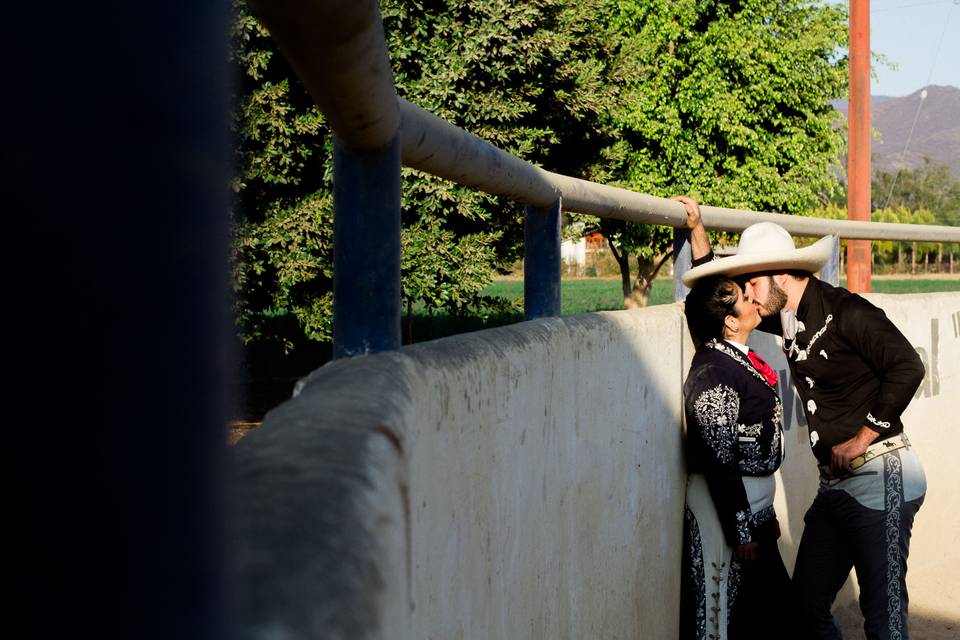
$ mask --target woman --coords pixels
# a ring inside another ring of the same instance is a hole
[[[684,388],[687,435],[686,450],[689,475],[685,516],[681,616],[681,638],[742,640],[752,638],[784,637],[791,627],[785,615],[789,597],[789,579],[777,547],[779,528],[773,508],[775,485],[773,475],[783,460],[782,407],[776,388],[777,377],[770,367],[746,346],[748,336],[760,323],[759,308],[745,298],[736,281],[716,275],[698,280],[686,299],[685,316],[697,349]]]

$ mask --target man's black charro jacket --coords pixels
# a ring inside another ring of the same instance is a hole
[[[881,310],[860,296],[810,277],[796,311],[797,331],[795,340],[784,339],[784,348],[798,394],[805,410],[813,452],[820,464],[830,464],[832,446],[850,439],[864,425],[879,433],[877,442],[903,432],[901,417],[923,379],[925,371],[921,360],[914,348]],[[782,336],[783,330],[780,316],[765,318],[759,329]]]

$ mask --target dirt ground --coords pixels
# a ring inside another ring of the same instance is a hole
[[[258,427],[262,423],[256,422],[233,421],[228,425],[227,436],[228,445],[232,445],[239,441],[244,436]]]
[[[960,586],[957,579],[957,567],[949,562],[943,565],[924,572],[908,570],[908,587],[910,596],[909,617],[910,640],[957,640],[960,636]],[[834,614],[846,640],[866,640],[862,627],[863,619],[857,603],[849,598],[845,598],[845,603],[835,608]]]

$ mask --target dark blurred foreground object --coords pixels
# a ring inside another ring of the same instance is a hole
[[[228,167],[226,47],[227,2],[179,2],[157,4],[21,3],[12,7],[4,44],[4,103],[7,114],[2,146],[6,340],[6,429],[14,442],[4,447],[7,504],[3,520],[14,541],[4,552],[16,569],[7,584],[15,599],[8,607],[19,637],[211,639],[225,637],[224,514],[221,480],[230,350],[227,202]]]

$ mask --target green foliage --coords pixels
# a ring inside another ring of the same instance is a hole
[[[620,21],[626,33],[618,64],[629,79],[630,94],[615,117],[624,135],[619,149],[629,187],[649,193],[695,193],[710,204],[794,213],[810,208],[837,187],[830,169],[842,148],[842,134],[834,128],[835,114],[829,100],[843,95],[846,85],[846,60],[837,55],[846,40],[846,14],[841,8],[795,0],[756,0],[739,3],[701,2],[693,0],[649,2],[622,0]]]
[[[536,0],[524,3],[478,0],[412,1],[386,0],[380,8],[399,95],[517,155],[558,171],[579,175],[597,161],[608,140],[603,114],[614,95],[605,61],[610,57],[602,28],[609,2],[592,0],[571,4],[558,0]],[[296,339],[329,340],[331,323],[331,196],[330,135],[323,119],[262,28],[242,4],[235,4],[232,59],[238,75],[234,117],[236,138],[235,277],[241,333],[248,340],[281,340],[291,347]],[[442,308],[455,312],[467,307],[500,309],[504,304],[481,294],[501,265],[514,263],[522,250],[522,206],[407,169],[403,170],[403,298],[408,307]],[[279,318],[294,318],[303,335],[289,336]]]
[[[617,142],[604,150],[605,170],[598,173],[627,188],[662,196],[690,194],[711,205],[799,214],[826,200],[838,185],[831,167],[843,148],[842,132],[837,128],[830,100],[845,94],[847,60],[839,54],[846,41],[846,15],[843,8],[798,0],[751,0],[735,3],[692,0],[620,0],[612,28],[620,44],[613,74],[625,90],[610,114],[617,133]],[[604,232],[617,244],[640,257],[641,269],[653,267],[652,257],[670,250],[668,233],[652,227],[603,220]]]
[[[944,252],[948,254],[956,251],[956,245],[950,244],[874,240],[871,245],[873,262],[877,265],[892,272],[901,273],[915,270],[917,262],[929,260],[931,256],[936,256],[938,263]],[[874,210],[871,214],[871,221],[885,223],[926,225],[941,224],[934,213],[926,209],[911,210],[903,205],[884,209]],[[838,220],[848,220],[847,207],[831,204],[803,214],[813,217]],[[817,239],[799,239],[798,245],[806,244]],[[841,252],[846,252],[846,241],[841,241]],[[906,261],[909,254],[911,266],[907,268]]]
[[[936,224],[960,226],[960,177],[954,176],[948,166],[931,162],[928,158],[923,166],[913,169],[905,169],[898,171],[877,171],[873,178],[871,192],[872,208],[902,207],[911,210],[927,210],[933,213]]]
[[[332,233],[332,186],[329,168],[329,133],[320,113],[270,41],[268,33],[247,11],[245,5],[237,2],[232,30],[231,60],[235,69],[235,91],[233,113],[235,148],[233,270],[237,321],[244,341],[278,341],[290,350],[299,337],[324,340],[331,333]],[[290,325],[299,327],[297,334],[290,334]]]

